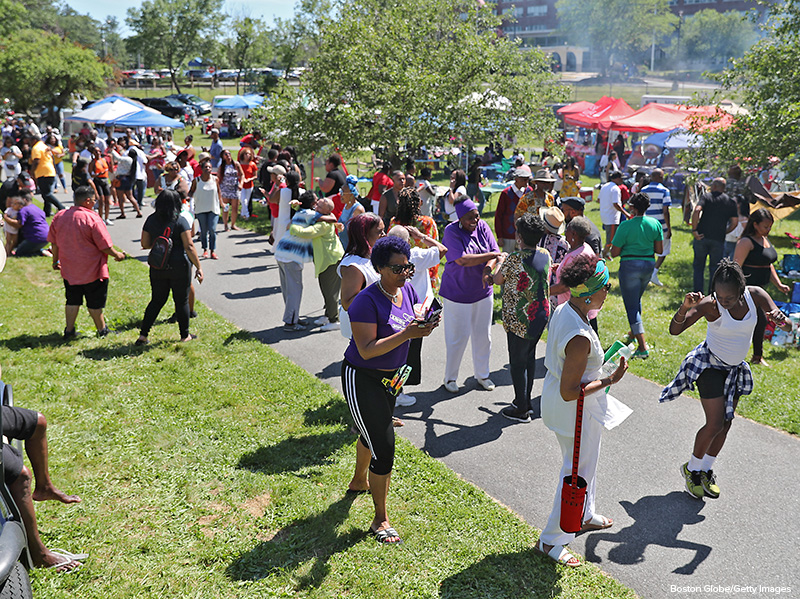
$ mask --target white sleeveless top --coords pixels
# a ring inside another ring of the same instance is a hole
[[[196,179],[197,183],[194,195],[194,206],[196,214],[210,212],[218,215],[220,213],[219,200],[216,179],[211,176],[208,181],[203,181],[201,177]]]
[[[749,350],[757,318],[757,309],[749,289],[745,288],[744,295],[748,310],[744,318],[740,320],[733,318],[728,311],[717,302],[717,307],[721,317],[713,322],[708,322],[706,342],[712,353],[727,365],[735,366],[744,361]]]
[[[365,279],[365,288],[380,280],[380,276],[372,265],[370,258],[365,258],[352,254],[345,255],[337,268],[337,274],[341,277],[341,266],[355,266],[363,275]],[[352,332],[347,311],[340,304],[339,309],[340,331],[343,337],[348,339],[352,337]]]

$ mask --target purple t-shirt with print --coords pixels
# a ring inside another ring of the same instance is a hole
[[[410,282],[406,282],[402,290],[402,301],[399,307],[393,304],[389,298],[384,295],[376,283],[359,292],[347,310],[351,323],[377,323],[377,339],[383,339],[403,330],[415,319],[413,306],[420,301]],[[387,353],[368,360],[363,359],[352,337],[344,355],[346,360],[356,367],[385,370],[394,370],[405,364],[408,352],[409,342],[405,342]]]
[[[24,239],[32,243],[47,243],[49,228],[44,211],[35,204],[28,204],[19,210],[18,218],[21,223],[21,232]]]
[[[449,249],[446,255],[446,265],[441,281],[440,296],[456,303],[475,303],[493,294],[493,285],[483,286],[483,274],[485,263],[474,266],[466,267],[458,265],[455,261],[463,255],[480,254],[500,251],[490,227],[481,219],[475,231],[469,233],[461,228],[458,221],[446,226],[441,243]]]

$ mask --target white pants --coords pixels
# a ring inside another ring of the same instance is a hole
[[[583,519],[584,522],[595,516],[596,472],[603,428],[601,424],[584,412],[578,472],[587,482],[586,496]],[[562,467],[559,475],[558,482],[553,508],[546,525],[540,536],[542,543],[549,545],[567,545],[575,539],[575,534],[563,532],[560,527],[562,486],[564,477],[568,476],[572,471],[574,436],[563,436],[556,433],[562,454]]]
[[[459,369],[467,343],[471,340],[474,377],[482,379],[488,378],[490,373],[489,360],[491,349],[491,325],[493,309],[493,297],[491,295],[477,302],[466,304],[455,302],[442,298],[443,306],[444,329],[446,345],[446,360],[445,381],[457,380]]]
[[[249,210],[249,202],[254,188],[250,188],[242,188],[240,192],[240,213],[242,218],[246,219],[250,217]]]
[[[513,253],[516,249],[516,239],[508,239],[502,238],[504,239],[497,239],[500,246],[501,251],[505,252],[509,254]]]

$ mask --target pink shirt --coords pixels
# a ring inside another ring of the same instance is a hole
[[[107,256],[103,251],[112,247],[113,243],[105,224],[97,213],[80,205],[58,212],[52,220],[47,240],[57,246],[62,278],[72,285],[83,285],[102,279],[109,279],[109,270],[107,264]]]
[[[556,282],[561,283],[561,271],[580,255],[595,256],[593,249],[586,242],[581,246],[571,251],[566,254],[559,265],[556,271]],[[570,297],[570,292],[568,291],[556,296],[556,305],[560,305],[567,302]],[[590,310],[586,317],[591,320],[596,317],[600,310]]]

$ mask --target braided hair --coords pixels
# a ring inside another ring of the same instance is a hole
[[[743,295],[746,285],[746,281],[745,276],[740,265],[734,261],[727,258],[723,258],[720,263],[712,278],[711,285],[713,291],[717,284],[725,284],[730,285],[738,289],[739,295]]]
[[[396,217],[396,222],[402,225],[409,226],[416,226],[420,215],[420,197],[418,192],[415,188],[405,187],[398,193],[398,201]]]

